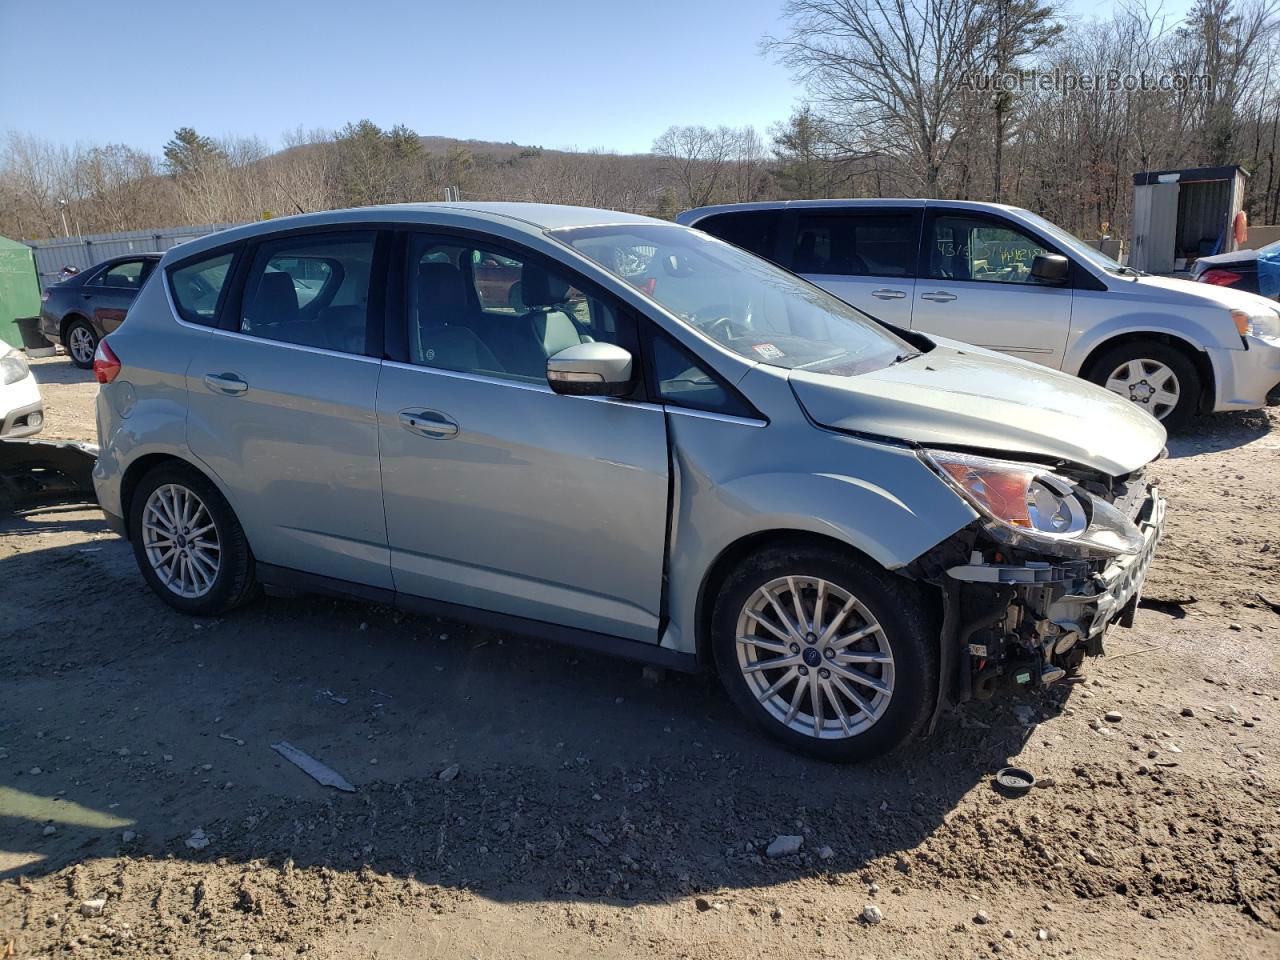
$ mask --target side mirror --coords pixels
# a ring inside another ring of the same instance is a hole
[[[631,391],[633,359],[629,351],[616,345],[602,342],[586,342],[569,347],[551,356],[547,361],[546,374],[549,385],[557,394],[581,396],[622,396]]]
[[[1064,256],[1057,254],[1041,254],[1034,257],[1030,272],[1033,279],[1043,284],[1061,284],[1067,280],[1070,268],[1070,261]]]

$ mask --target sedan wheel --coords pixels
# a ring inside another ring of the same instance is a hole
[[[221,566],[221,547],[216,526],[205,504],[193,491],[179,484],[170,483],[156,488],[145,502],[142,520],[142,541],[147,559],[157,579],[177,596],[188,599],[199,599],[212,589]]]
[[[1177,407],[1181,395],[1179,379],[1173,370],[1158,360],[1142,358],[1137,358],[1120,365],[1106,378],[1105,385],[1108,389],[1143,407],[1159,420],[1163,420]]]
[[[67,349],[74,363],[81,368],[88,368],[92,366],[97,344],[97,338],[92,329],[82,322],[76,322],[68,328],[66,342]]]
[[[868,608],[846,589],[819,576],[790,576],[772,580],[753,592],[741,609],[737,628],[738,665],[747,684],[765,710],[793,732],[820,739],[843,739],[862,734],[886,712],[894,692],[894,659],[888,636]]]

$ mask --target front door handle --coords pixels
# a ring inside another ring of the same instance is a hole
[[[453,438],[459,433],[459,425],[445,414],[429,409],[408,409],[400,412],[399,418],[404,428],[416,434],[430,438]]]
[[[871,295],[879,299],[888,300],[902,299],[906,297],[906,293],[901,290],[883,288],[872,291]]]
[[[929,293],[921,294],[921,298],[930,301],[940,303],[948,302],[956,300],[957,296],[946,291],[937,291]]]
[[[248,388],[248,383],[233,373],[224,373],[222,374],[209,374],[204,377],[205,384],[212,391],[226,395],[235,396],[244,394]]]

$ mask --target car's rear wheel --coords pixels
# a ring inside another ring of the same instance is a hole
[[[129,526],[136,560],[148,584],[163,599],[177,610],[194,615],[213,615],[223,613],[245,602],[254,592],[253,561],[245,534],[227,501],[210,481],[193,469],[179,464],[164,464],[150,471],[140,482],[131,501]]]
[[[1202,385],[1194,363],[1184,352],[1168,344],[1153,339],[1122,344],[1102,353],[1091,365],[1086,378],[1127,399],[1159,420],[1170,430],[1183,426],[1196,414],[1200,401]]]
[[[99,338],[89,323],[81,318],[71,322],[66,329],[63,341],[73,363],[78,367],[84,369],[91,369]]]
[[[937,686],[937,644],[924,596],[911,584],[866,564],[838,549],[801,545],[768,549],[745,562],[726,580],[714,607],[712,644],[719,674],[734,703],[768,732],[793,747],[825,759],[849,761],[867,759],[888,752],[914,737],[926,722]]]

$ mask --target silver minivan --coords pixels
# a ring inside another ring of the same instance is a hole
[[[1130,623],[1164,521],[1164,504],[1144,473],[1165,447],[1164,427],[1115,394],[1034,364],[908,330],[896,333],[810,283],[728,243],[680,225],[602,210],[528,204],[472,203],[389,206],[293,217],[220,232],[170,250],[141,290],[124,324],[99,344],[97,494],[112,527],[131,540],[142,575],[164,601],[191,615],[221,614],[269,590],[318,591],[496,625],[682,670],[713,667],[743,712],[793,747],[835,760],[873,757],[930,728],[952,703],[1052,685],[1100,651],[1109,625]]]
[[[787,267],[879,319],[902,328],[968,342],[1080,376],[1124,396],[1174,429],[1199,412],[1251,409],[1280,398],[1280,306],[1255,294],[1177,279],[1145,275],[1124,266],[1035,213],[1001,204],[957,201],[857,199],[740,204],[698,208],[678,215],[678,221],[721,237]]]

